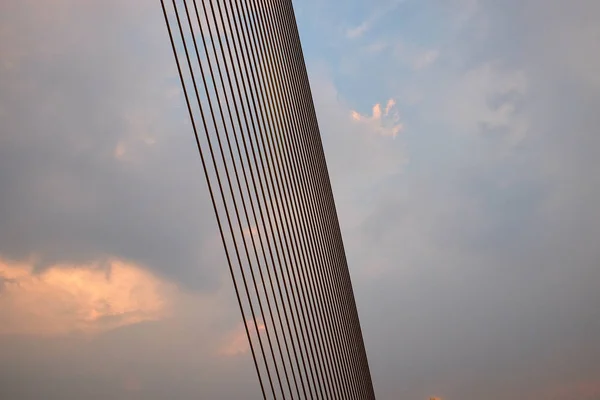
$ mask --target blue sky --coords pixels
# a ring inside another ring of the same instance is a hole
[[[422,0],[351,2],[306,0],[294,4],[376,390],[379,399],[515,399],[596,400],[600,395],[599,298],[600,181],[596,172],[600,98],[600,6],[594,0]],[[115,0],[100,2],[9,0],[0,4],[0,382],[1,398],[165,398],[259,398],[260,394],[243,333],[184,104],[159,3]]]

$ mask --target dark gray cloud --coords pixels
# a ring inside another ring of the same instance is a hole
[[[202,246],[208,237],[217,233],[191,129],[186,117],[160,8],[114,2],[91,4],[15,2],[4,2],[2,48],[4,53],[1,79],[0,116],[2,131],[0,154],[0,226],[0,253],[3,257],[20,260],[35,255],[40,267],[59,262],[83,263],[106,257],[119,257],[139,262],[183,284],[198,287],[211,284],[212,277],[204,273],[203,264],[223,260],[202,254]]]

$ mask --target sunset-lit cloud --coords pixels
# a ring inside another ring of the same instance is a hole
[[[42,272],[35,272],[31,264],[10,262],[5,260],[0,260],[0,277],[3,283],[0,289],[0,334],[60,335],[73,332],[96,333],[139,322],[159,319],[165,316],[168,311],[170,295],[174,289],[171,285],[162,281],[138,265],[118,260],[86,265],[55,265]]]
[[[560,399],[575,398],[583,400],[594,400],[600,398],[600,380],[595,380],[585,380],[551,385],[538,394],[538,398],[555,398]]]
[[[386,106],[384,115],[387,116],[391,110],[395,105],[396,103],[395,99],[391,98],[388,101]]]
[[[243,324],[240,323],[236,328],[224,336],[223,342],[217,353],[221,355],[230,357],[247,353],[250,349],[245,328]],[[257,331],[260,333],[265,331],[265,325],[259,321],[257,325],[258,329],[256,329],[253,320],[247,320],[246,325],[253,341],[257,340],[256,335]]]
[[[371,116],[360,114],[358,111],[352,110],[350,114],[353,121],[365,124],[369,130],[382,136],[389,136],[395,138],[403,128],[401,123],[399,114],[395,108],[396,104],[396,99],[390,98],[387,103],[383,112],[380,103],[376,103],[372,108]]]
[[[243,229],[243,233],[245,237],[249,238],[252,236],[256,237],[257,235],[258,237],[258,228],[255,226],[250,226],[252,227],[245,228]]]

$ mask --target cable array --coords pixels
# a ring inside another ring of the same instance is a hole
[[[334,200],[295,17],[291,0],[161,0],[161,5],[220,234],[263,398],[284,399],[371,399],[375,397]]]

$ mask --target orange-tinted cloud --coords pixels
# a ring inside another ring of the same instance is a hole
[[[387,116],[391,110],[396,104],[396,103],[395,99],[391,98],[388,101],[386,106],[384,115]]]
[[[240,323],[234,330],[225,336],[223,343],[219,350],[219,354],[226,356],[234,356],[247,353],[250,350],[246,332],[242,323]],[[258,329],[256,329],[252,320],[246,321],[246,323],[253,341],[256,339],[257,332],[265,332],[265,325],[259,321],[257,325]]]
[[[395,109],[396,101],[391,97],[387,102],[385,109],[382,111],[381,104],[377,103],[372,108],[372,116],[362,115],[353,109],[351,112],[351,118],[356,122],[365,124],[369,130],[374,132],[382,136],[387,136],[396,137],[403,127],[400,122],[400,117],[398,113]]]
[[[540,398],[550,398],[560,400],[578,399],[585,400],[595,400],[600,398],[600,379],[595,380],[584,380],[567,383],[564,383],[550,386],[539,394]]]
[[[252,227],[245,228],[243,229],[243,233],[245,237],[249,238],[252,236],[258,237],[258,228],[255,226],[250,226]]]
[[[54,335],[75,332],[94,333],[144,321],[160,319],[167,311],[172,285],[163,282],[138,265],[117,260],[95,265],[55,265],[41,273],[35,273],[31,265],[26,263],[16,263],[0,260],[0,276],[2,284],[0,299],[0,334],[19,334]]]

